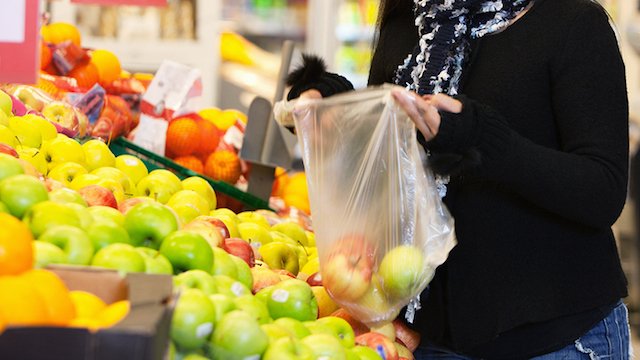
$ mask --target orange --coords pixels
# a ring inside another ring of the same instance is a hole
[[[226,182],[231,184],[235,184],[241,176],[241,166],[239,157],[234,152],[227,150],[220,150],[214,152],[207,158],[204,171],[206,175],[214,179]]]
[[[11,215],[4,213],[0,213],[0,275],[12,275],[19,274],[31,268],[33,264],[33,249],[32,247],[33,237],[27,225]]]
[[[55,44],[59,44],[66,41],[70,41],[77,46],[81,46],[81,35],[78,29],[73,25],[68,23],[60,22],[55,22],[41,27],[41,32],[42,38],[45,42]]]
[[[196,152],[200,154],[208,154],[216,150],[218,146],[221,136],[221,132],[213,123],[203,119],[200,119],[196,121],[199,128],[201,138],[198,145]]]
[[[21,276],[34,287],[44,301],[48,317],[52,325],[63,326],[67,326],[75,316],[75,307],[71,299],[68,288],[64,283],[57,275],[50,271],[41,269],[35,269],[24,273]]]
[[[99,83],[103,85],[110,85],[114,81],[119,79],[122,70],[120,61],[115,54],[107,50],[102,49],[98,49],[91,52],[91,58],[90,62],[94,64],[97,69],[99,76]]]
[[[311,213],[309,201],[307,197],[302,196],[298,194],[286,194],[283,196],[283,200],[287,206],[295,208],[307,214]]]
[[[275,171],[274,178],[274,182],[272,188],[272,196],[282,197],[285,188],[289,181],[289,176],[284,168],[277,167]]]
[[[0,318],[2,318],[7,326],[16,325],[16,326],[45,325],[49,323],[47,308],[44,301],[38,292],[29,282],[26,278],[19,276],[0,276]]]
[[[6,326],[6,325],[3,319],[2,318],[1,316],[0,318],[0,334],[1,334]]]
[[[186,168],[199,173],[203,173],[204,166],[202,162],[198,157],[191,155],[184,155],[186,156],[181,156],[174,159],[176,163]]]
[[[66,75],[75,79],[76,79],[79,87],[83,89],[89,89],[96,84],[99,80],[99,75],[98,70],[94,64],[90,62],[86,63],[77,66]]]
[[[115,325],[124,319],[129,312],[130,308],[130,304],[128,300],[121,300],[107,306],[103,311],[99,313],[95,319],[98,326],[102,328],[106,328],[111,327]]]
[[[41,42],[40,67],[40,69],[44,69],[48,67],[52,60],[52,52],[50,47],[43,42]]]
[[[303,197],[308,198],[308,191],[306,178],[306,174],[303,172],[297,172],[289,177],[289,180],[283,190],[283,196],[294,194]]]
[[[190,155],[194,153],[198,148],[200,140],[200,130],[195,120],[187,117],[173,119],[169,124],[166,135],[166,152],[175,156]]]
[[[97,296],[89,292],[78,290],[74,290],[69,293],[70,298],[74,305],[76,312],[76,319],[85,318],[94,318],[102,311],[107,307],[107,304],[101,299]]]

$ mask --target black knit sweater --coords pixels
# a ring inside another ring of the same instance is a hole
[[[462,88],[464,109],[461,115],[444,114],[437,138],[426,145],[438,162],[460,162],[448,166],[462,172],[452,178],[445,201],[455,219],[458,244],[445,264],[439,268],[428,293],[424,294],[416,325],[427,340],[468,354],[490,358],[524,358],[558,349],[569,344],[603,317],[617,299],[626,296],[626,281],[621,268],[611,227],[619,215],[626,199],[628,148],[628,107],[623,64],[614,33],[603,10],[588,0],[537,0],[533,8],[505,31],[485,37],[473,44],[472,59],[466,70]],[[417,42],[410,0],[405,0],[382,29],[370,72],[370,84],[392,82],[395,70]]]

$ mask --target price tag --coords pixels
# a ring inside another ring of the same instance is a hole
[[[106,5],[122,5],[145,6],[166,6],[169,0],[71,0],[72,3],[83,4]]]
[[[0,82],[33,84],[37,81],[39,66],[39,0],[0,0],[0,47]]]

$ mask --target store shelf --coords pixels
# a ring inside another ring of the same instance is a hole
[[[336,27],[336,37],[338,41],[343,42],[372,42],[374,37],[375,31],[375,27],[368,25],[345,24],[341,24]]]

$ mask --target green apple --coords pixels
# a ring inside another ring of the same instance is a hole
[[[12,114],[13,102],[10,96],[5,92],[1,90],[0,91],[0,109],[3,113],[7,115],[11,115]]]
[[[160,249],[160,253],[166,257],[171,263],[176,273],[188,270],[197,269],[207,271],[211,271],[213,265],[214,257],[212,249],[206,240],[200,235],[179,230],[172,233],[163,240]]]
[[[211,222],[202,218],[195,217],[195,219],[185,224],[181,229],[185,231],[199,234],[205,238],[212,248],[219,247],[223,243],[224,239],[219,228]]]
[[[342,345],[346,348],[352,348],[355,344],[355,334],[353,329],[351,325],[344,319],[339,317],[333,316],[325,316],[327,317],[320,318],[315,322],[327,326],[330,330],[332,335],[336,337],[341,341]]]
[[[89,212],[88,212],[86,207],[82,205],[75,203],[64,203],[63,206],[73,210],[78,216],[80,223],[80,228],[84,229],[84,230],[88,229],[90,225],[95,221]]]
[[[201,354],[195,353],[188,353],[190,354],[186,354],[183,358],[182,356],[182,360],[209,360],[209,358]]]
[[[20,174],[6,178],[0,182],[0,199],[7,207],[10,213],[18,218],[22,218],[26,211],[36,204],[48,200],[49,196],[46,188],[43,182],[36,178],[28,175]]]
[[[258,224],[250,222],[240,222],[237,226],[240,237],[245,240],[252,244],[259,243],[261,247],[273,241],[272,237],[268,229]]]
[[[84,164],[86,159],[81,145],[76,141],[64,136],[59,136],[51,140],[45,141],[42,145],[41,149],[48,164],[48,168],[51,169],[58,164],[66,162],[73,162],[81,164]],[[31,147],[37,147],[36,145]]]
[[[255,298],[267,304],[272,293],[274,289],[274,285],[270,285],[261,289],[255,293]]]
[[[12,156],[4,153],[0,153],[0,181],[5,179],[11,176],[20,174],[24,174],[24,169],[22,165],[19,160]]]
[[[217,290],[217,286],[215,281],[213,277],[208,272],[201,270],[188,270],[177,275],[173,277],[174,286],[179,289],[196,288],[201,290],[208,295],[215,294]]]
[[[160,254],[157,250],[149,248],[143,247],[137,247],[136,250],[143,258],[145,263],[145,273],[150,274],[158,274],[173,275],[173,268],[171,264],[167,258]]]
[[[214,275],[213,278],[216,285],[216,293],[225,295],[233,297],[237,297],[245,295],[251,294],[251,290],[246,286],[242,283],[236,280],[225,275]]]
[[[213,303],[216,313],[214,324],[217,324],[219,320],[223,317],[223,315],[235,309],[234,301],[233,300],[234,298],[230,296],[222,294],[212,294],[208,296]]]
[[[309,260],[308,255],[306,248],[289,236],[285,234],[278,231],[270,231],[271,237],[272,235],[273,242],[277,242],[286,243],[290,245],[295,251],[297,255],[298,259],[298,263],[299,269],[303,268]]]
[[[385,291],[391,298],[398,299],[404,299],[412,296],[418,290],[418,286],[424,281],[425,262],[422,249],[412,245],[400,245],[387,252],[383,258],[378,269],[379,278]]]
[[[6,126],[0,123],[0,142],[4,143],[11,146],[15,148],[17,148],[18,142],[16,136],[11,129],[10,129]]]
[[[262,359],[265,360],[311,360],[318,359],[311,348],[299,340],[294,338],[284,337],[271,342]]]
[[[7,207],[4,203],[0,202],[0,213],[4,213],[8,214],[9,212],[8,208]]]
[[[93,244],[96,251],[97,251],[111,244],[122,243],[131,245],[131,241],[129,235],[123,227],[109,220],[94,220],[94,222],[86,229],[87,233]]]
[[[346,350],[342,345],[338,339],[333,336],[326,334],[311,334],[300,341],[309,347],[312,351],[316,359],[346,360],[347,358]]]
[[[93,258],[90,265],[94,266],[112,269],[127,273],[132,272],[142,273],[145,272],[145,261],[142,255],[131,245],[122,243],[115,243],[106,246],[98,251]]]
[[[68,262],[67,257],[63,250],[51,243],[40,241],[33,241],[34,255],[34,268],[43,268],[50,264],[64,264]]]
[[[280,338],[291,337],[291,335],[286,329],[279,325],[274,323],[261,323],[261,328],[267,335],[269,339],[269,343],[271,344]]]
[[[268,309],[265,303],[255,298],[253,295],[247,294],[234,298],[234,305],[236,309],[241,310],[249,314],[261,324],[265,324],[269,323],[273,321],[271,317]]]
[[[80,228],[81,224],[80,218],[76,210],[68,207],[63,204],[55,203],[51,201],[45,201],[35,205],[28,210],[22,220],[29,225],[31,231],[36,238],[41,236],[46,230],[54,228],[61,225],[67,225]]]
[[[208,202],[209,210],[215,209],[217,204],[217,198],[215,192],[212,187],[210,183],[206,180],[202,178],[197,176],[193,176],[182,180],[182,185],[183,189],[195,191],[197,193],[204,199]],[[207,215],[210,213],[207,211]]]
[[[306,327],[310,334],[327,334],[333,336],[334,336],[333,331],[327,324],[320,323],[315,320],[310,320],[312,321],[304,321],[303,324]]]
[[[206,343],[212,333],[215,319],[215,309],[212,303],[206,294],[200,290],[191,288],[183,290],[178,300],[173,313],[171,324],[170,335],[172,340],[180,351],[192,351],[203,347]]]
[[[118,169],[114,167],[100,167],[92,170],[90,173],[105,179],[110,179],[120,183],[125,194],[125,198],[129,198],[137,195],[137,191],[135,186],[133,182],[127,174]]]
[[[78,265],[87,265],[90,263],[94,253],[94,248],[87,234],[82,230],[77,227],[65,225],[59,225],[46,230],[42,235],[38,237],[38,241],[48,242],[62,249],[66,256],[69,264]]]
[[[366,346],[358,345],[356,346],[346,350],[356,355],[359,359],[364,360],[380,360],[382,359],[380,355],[374,350]]]
[[[125,200],[125,196],[124,189],[121,184],[117,181],[112,179],[106,178],[101,178],[95,185],[103,187],[112,192],[112,193],[116,200],[117,204],[121,204]]]
[[[163,176],[160,176],[152,171],[151,173],[144,177],[137,183],[136,188],[137,193],[141,196],[150,197],[163,204],[168,202],[172,195],[183,189],[181,183],[177,186],[172,182]]]
[[[315,247],[316,246],[316,242],[315,233],[314,233],[310,231],[305,231],[305,233],[307,236],[308,241],[309,245],[307,246],[311,247]]]
[[[82,144],[82,148],[84,152],[85,158],[85,162],[89,171],[102,167],[111,167],[115,165],[115,157],[109,148],[107,144],[100,140],[96,139],[92,139]]]
[[[252,290],[253,293],[257,293],[261,290],[265,288],[276,284],[282,281],[279,274],[270,269],[266,267],[256,265],[250,269],[252,276],[253,281]]]
[[[178,229],[178,222],[172,211],[164,205],[154,202],[143,202],[134,206],[126,213],[124,221],[124,227],[130,235],[133,246],[147,246],[153,248],[158,248],[163,240],[170,234]]]
[[[30,121],[30,125],[38,130],[41,135],[43,141],[51,140],[57,137],[58,133],[56,128],[51,122],[44,118],[39,116],[30,116],[28,120]]]
[[[182,183],[180,179],[177,175],[170,171],[165,169],[155,169],[150,172],[149,175],[156,176],[157,176],[172,184],[172,185],[181,190],[182,188]]]
[[[194,208],[198,213],[198,215],[205,215],[209,213],[209,206],[207,201],[198,193],[192,190],[180,190],[171,196],[166,205],[173,208],[180,205],[184,206],[188,206]]]
[[[30,118],[37,117],[37,115],[29,114],[22,116],[14,116],[9,118],[9,128],[15,135],[19,144],[25,146],[40,148],[43,140],[39,130],[30,123]]]
[[[273,289],[267,301],[269,312],[274,319],[285,317],[290,317],[302,321],[307,321],[316,319],[318,314],[318,308],[317,301],[310,287],[306,282],[296,279],[285,280],[277,284],[273,285]]]
[[[92,185],[96,185],[103,179],[96,175],[88,173],[80,174],[74,177],[69,187],[77,191],[82,188]]]
[[[295,248],[290,244],[279,242],[273,242],[264,244],[258,249],[265,263],[272,269],[283,269],[288,271],[295,275],[299,272],[299,263],[298,254]]]
[[[5,127],[9,125],[9,117],[11,117],[2,111],[0,111],[0,125],[6,126]]]
[[[286,317],[275,319],[274,323],[283,327],[289,331],[291,335],[298,339],[301,339],[311,334],[310,332],[304,324],[304,323],[298,320],[292,318]]]
[[[240,234],[239,232],[237,223],[232,216],[220,213],[221,214],[213,214],[213,212],[212,211],[210,217],[218,219],[224,223],[229,233],[229,237],[231,237],[240,238]]]
[[[218,322],[216,330],[212,336],[210,342],[210,354],[214,360],[218,360],[260,358],[268,346],[269,342],[269,338],[260,327],[260,324],[250,315],[242,311],[235,310],[228,313]]]
[[[261,226],[266,229],[270,229],[271,226],[265,216],[255,211],[245,211],[237,214],[238,220],[239,218],[240,223],[252,223],[257,224]]]
[[[84,166],[74,162],[65,162],[63,163],[59,163],[49,170],[46,176],[53,179],[62,182],[65,187],[71,187],[73,180],[77,177],[88,173]]]
[[[251,289],[253,285],[253,278],[252,274],[251,269],[247,263],[242,259],[238,257],[233,255],[229,255],[229,256],[235,265],[237,274],[235,278],[246,286]],[[214,266],[215,269],[215,263]]]
[[[127,174],[134,184],[136,184],[143,178],[148,175],[148,170],[146,166],[142,160],[132,155],[124,154],[116,157],[115,162],[115,167],[120,170],[124,173]]]
[[[68,203],[76,203],[85,207],[87,207],[87,203],[80,194],[76,191],[65,187],[56,189],[49,191],[49,200],[54,202],[63,204]]]
[[[95,220],[108,221],[112,222],[119,226],[124,226],[125,217],[126,216],[119,211],[111,207],[107,206],[96,205],[90,207],[86,209],[92,216]]]
[[[237,272],[237,267],[235,263],[232,259],[232,256],[222,249],[218,247],[212,247],[213,255],[213,265],[211,271],[212,275],[225,275],[237,280],[238,273]]]
[[[306,234],[304,228],[300,224],[290,221],[286,221],[273,225],[271,228],[272,231],[277,231],[282,233],[288,236],[294,240],[299,244],[303,246],[309,246],[309,241]]]
[[[200,215],[200,212],[195,208],[191,206],[182,204],[183,205],[178,205],[168,206],[176,215],[178,219],[181,228],[182,227],[191,222]]]

